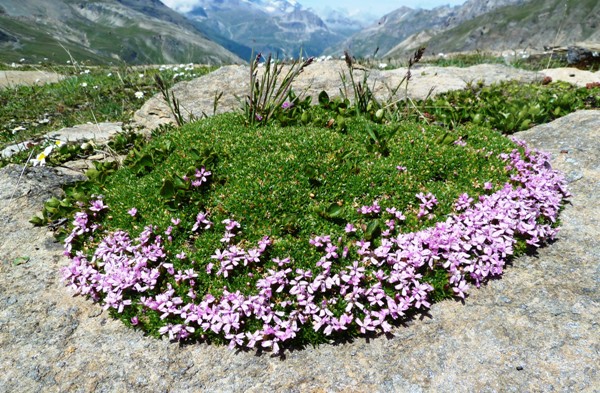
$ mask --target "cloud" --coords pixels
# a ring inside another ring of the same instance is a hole
[[[183,12],[183,13],[191,11],[199,2],[196,0],[161,0],[163,4],[179,12]]]

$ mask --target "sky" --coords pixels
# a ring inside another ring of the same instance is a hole
[[[349,15],[353,16],[364,17],[368,16],[377,18],[403,6],[407,6],[413,8],[423,8],[430,9],[442,5],[457,5],[462,4],[467,0],[296,0],[305,8],[311,8],[320,14],[328,9],[344,9]],[[191,10],[196,2],[195,0],[162,0],[163,3],[172,8],[176,8],[184,12]]]

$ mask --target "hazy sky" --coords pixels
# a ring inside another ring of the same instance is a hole
[[[328,8],[335,9],[345,9],[350,15],[367,15],[379,17],[403,6],[408,6],[412,8],[425,8],[429,9],[437,6],[449,4],[454,5],[462,4],[467,0],[296,0],[306,8],[313,8],[315,11],[320,12]],[[181,11],[185,12],[190,10],[196,2],[195,0],[163,0],[161,1],[170,7],[179,9]]]

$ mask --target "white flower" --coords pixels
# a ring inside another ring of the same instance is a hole
[[[138,91],[134,93],[135,97],[138,99],[142,99],[144,97],[144,93],[140,91]]]
[[[140,77],[138,78],[144,78],[144,74],[142,73],[141,72],[138,76]]]
[[[110,71],[107,75],[107,77],[111,77],[112,75],[112,74]]]
[[[80,84],[82,85],[81,86],[85,88],[86,87],[89,85],[85,82],[84,82]]]
[[[12,133],[13,135],[20,131],[22,131],[26,130],[26,128],[22,126],[19,126],[15,128],[12,131]]]
[[[46,163],[46,159],[48,156],[52,151],[54,147],[55,146],[49,145],[51,146],[46,147],[42,153],[41,153],[34,159],[32,161],[33,166],[44,166]]]
[[[41,120],[38,120],[38,123],[41,124],[45,124],[49,123],[50,120],[47,118],[45,118]]]
[[[387,67],[387,63],[380,63],[378,67],[380,68],[378,69],[385,69]]]

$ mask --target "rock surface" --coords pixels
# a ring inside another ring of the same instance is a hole
[[[378,100],[405,99],[407,95],[414,99],[425,99],[430,93],[434,95],[451,90],[464,89],[470,82],[484,81],[486,85],[510,79],[530,82],[542,79],[544,75],[534,72],[522,70],[501,65],[482,64],[467,68],[449,67],[415,67],[406,92],[404,83],[397,89],[407,72],[406,68],[383,71],[370,69],[368,81],[369,85]],[[215,95],[224,92],[218,103],[216,113],[238,111],[248,92],[249,66],[224,66],[214,72],[193,80],[179,83],[172,89],[173,94],[180,102],[184,116],[192,115],[196,117],[213,114]],[[342,61],[314,62],[303,71],[291,86],[297,95],[312,96],[312,102],[317,104],[319,93],[324,90],[332,97],[339,96],[341,91],[345,91],[345,95],[353,101],[353,94],[349,79],[347,65]],[[134,125],[150,131],[161,124],[175,122],[170,110],[161,95],[157,94],[146,102],[134,115]],[[364,71],[356,71],[354,77],[357,82],[362,81]],[[347,80],[345,90],[340,75],[344,74]],[[393,90],[398,91],[392,98]]]
[[[111,137],[122,131],[122,122],[103,122],[98,124],[89,123],[65,128],[45,134],[42,138],[56,141],[69,142],[83,142],[93,140],[95,144],[100,145],[107,143]],[[17,144],[6,146],[0,153],[0,157],[7,158],[22,150],[27,150],[27,146],[31,141],[26,141]]]
[[[550,69],[537,72],[527,71],[498,64],[483,64],[465,68],[449,67],[415,66],[412,71],[412,76],[406,91],[404,83],[397,89],[408,69],[402,68],[391,70],[369,70],[369,85],[378,100],[403,99],[407,96],[413,99],[424,99],[430,94],[434,96],[452,90],[463,89],[470,83],[482,81],[487,85],[508,80],[518,80],[524,82],[540,81],[546,76],[582,87],[591,82],[600,82],[600,71],[593,72],[570,68]],[[216,108],[216,113],[235,111],[239,110],[248,93],[249,67],[239,65],[223,67],[202,77],[176,84],[172,90],[173,94],[180,101],[183,117],[213,115],[216,95],[223,92]],[[339,96],[343,90],[346,96],[353,100],[353,93],[348,81],[345,91],[340,76],[344,75],[349,80],[347,67],[344,61],[313,62],[293,83],[293,89],[296,93],[311,96],[313,104],[317,102],[319,93],[324,90],[332,97]],[[175,123],[175,120],[161,95],[157,94],[148,100],[134,115],[134,125],[144,130],[149,131],[165,123]],[[356,71],[355,76],[356,81],[362,81],[363,71]],[[397,90],[395,97],[390,93]]]
[[[586,70],[581,70],[574,68],[566,67],[561,68],[556,68],[543,70],[542,73],[547,76],[549,76],[554,80],[558,80],[565,81],[577,86],[581,87],[585,87],[589,83],[600,82],[600,71],[596,71],[594,72]]]
[[[33,228],[26,222],[41,206],[44,199],[56,192],[58,183],[73,181],[72,177],[59,175],[51,168],[27,169],[19,183],[20,167],[10,166],[0,170],[0,348],[0,390],[8,392],[42,391],[47,392],[111,392],[115,391],[182,392],[258,392],[269,391],[314,392],[358,391],[381,392],[467,391],[488,392],[558,391],[565,392],[596,391],[600,385],[599,364],[600,341],[598,316],[600,309],[600,111],[580,111],[553,122],[515,135],[533,146],[553,153],[552,165],[567,173],[573,197],[562,213],[562,229],[555,243],[539,250],[538,255],[519,258],[506,271],[504,277],[472,292],[464,303],[448,301],[433,305],[429,316],[396,329],[389,338],[358,339],[350,343],[294,350],[282,358],[202,344],[183,346],[147,337],[113,320],[97,305],[78,297],[74,298],[60,283],[58,269],[68,263],[46,229]]]
[[[57,73],[42,71],[0,71],[0,88],[26,84],[29,85],[35,84],[52,83],[60,80],[64,77]]]

